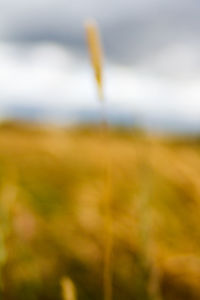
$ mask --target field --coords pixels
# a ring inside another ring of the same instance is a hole
[[[128,300],[165,299],[169,300],[200,299],[200,143],[196,138],[155,137],[137,131],[118,128],[110,130],[108,140],[104,140],[98,128],[89,126],[66,129],[52,128],[42,128],[26,124],[8,124],[1,125],[0,133],[0,252],[1,298],[5,300],[49,300],[62,299],[61,280],[66,277],[71,279],[77,291],[77,300],[103,300],[103,254],[107,240],[106,233],[104,204],[103,200],[106,187],[106,176],[109,176],[110,219],[112,224],[112,253],[111,260],[113,300]],[[109,174],[106,175],[105,166],[109,162]]]

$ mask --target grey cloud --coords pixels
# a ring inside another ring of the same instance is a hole
[[[7,40],[27,43],[41,41],[53,41],[66,44],[72,47],[77,51],[81,51],[85,48],[84,41],[83,23],[86,18],[91,16],[97,19],[100,25],[105,46],[105,50],[109,60],[114,60],[123,63],[136,65],[148,60],[164,49],[176,43],[182,44],[186,44],[190,43],[195,49],[200,31],[200,20],[199,16],[200,8],[200,4],[199,0],[138,0],[134,1],[130,0],[75,0],[71,1],[67,0],[45,0],[41,1],[37,0],[4,0],[0,8],[0,14],[1,24],[0,35],[2,39]]]

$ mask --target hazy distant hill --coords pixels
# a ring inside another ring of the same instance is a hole
[[[70,110],[65,108],[63,109],[47,109],[41,105],[42,106],[30,106],[14,105],[6,107],[3,115],[5,119],[14,120],[21,120],[38,122],[43,123],[49,123],[67,125],[83,123],[96,123],[100,122],[101,118],[101,109],[72,109]],[[120,111],[119,109],[113,107],[108,109],[107,113],[107,117],[110,124],[126,126],[130,127],[135,126],[152,130],[168,132],[189,133],[200,133],[200,120],[194,120],[190,122],[186,120],[178,118],[174,115],[168,116],[148,114],[135,113],[135,114],[127,110]]]

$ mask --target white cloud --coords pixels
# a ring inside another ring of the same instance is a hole
[[[16,104],[30,106],[39,105],[46,108],[59,108],[74,109],[93,108],[99,105],[96,94],[96,89],[91,68],[88,61],[82,61],[73,54],[70,50],[55,44],[40,44],[24,48],[19,45],[13,44],[0,44],[0,100],[1,106]],[[159,77],[137,69],[110,64],[106,64],[105,81],[105,93],[109,106],[125,111],[133,112],[148,116],[163,116],[170,119],[171,115],[190,121],[197,120],[200,116],[200,81],[196,76],[186,80],[181,78]]]
[[[77,101],[80,106],[82,102],[79,102],[82,98],[86,99],[94,97],[92,85],[89,76],[87,76],[89,68],[85,68],[83,64],[79,63],[78,59],[76,60],[70,52],[63,48],[53,44],[42,44],[24,49],[19,46],[0,44],[0,92],[1,104],[5,101],[10,104],[14,103],[30,105],[63,106],[76,107]]]
[[[188,42],[188,44],[182,43],[173,43],[156,52],[153,56],[145,58],[142,64],[143,69],[148,69],[162,76],[168,76],[182,79],[187,78],[185,79],[190,79],[190,77],[197,76],[200,74],[200,58],[199,54],[200,50],[200,44],[198,40],[194,42]]]

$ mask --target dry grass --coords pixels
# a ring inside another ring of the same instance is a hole
[[[96,22],[91,20],[92,21],[87,21],[85,24],[86,34],[88,46],[89,51],[92,65],[94,72],[98,88],[98,94],[100,99],[103,100],[103,80],[102,76],[103,66],[103,54],[102,49],[99,32],[97,27]]]
[[[3,285],[2,298],[6,300],[19,299],[60,299],[60,279],[69,276],[76,285],[78,299],[103,299],[102,280],[102,252],[104,248],[104,216],[101,193],[105,182],[104,155],[104,146],[99,138],[96,130],[27,130],[16,128],[8,129],[0,129],[0,188],[1,228],[4,238],[1,242],[1,254],[3,258],[1,265],[1,272]],[[163,299],[200,299],[200,292],[198,280],[200,274],[200,225],[200,192],[198,175],[200,170],[200,146],[199,141],[179,143],[161,140],[152,143],[144,137],[136,137],[131,133],[121,132],[110,132],[110,148],[113,166],[112,175],[112,211],[114,243],[113,248],[113,299],[152,299],[158,290]],[[144,148],[148,150],[148,156],[142,154]]]
[[[109,147],[109,128],[106,116],[104,101],[105,101],[103,93],[103,82],[102,77],[103,70],[102,57],[103,57],[100,39],[100,37],[96,23],[93,21],[88,21],[86,24],[86,34],[88,43],[88,47],[95,76],[98,88],[98,95],[101,102],[102,119],[101,122],[101,139],[103,147],[103,163],[105,176],[104,183],[102,190],[103,215],[104,217],[104,259],[103,274],[104,296],[104,300],[112,300],[112,245],[113,241],[112,226],[112,219],[111,215],[112,211],[111,204],[112,206],[112,170],[111,155]]]
[[[75,287],[72,281],[71,280],[71,279],[65,277],[61,279],[62,294],[63,300],[76,300],[76,292]]]

